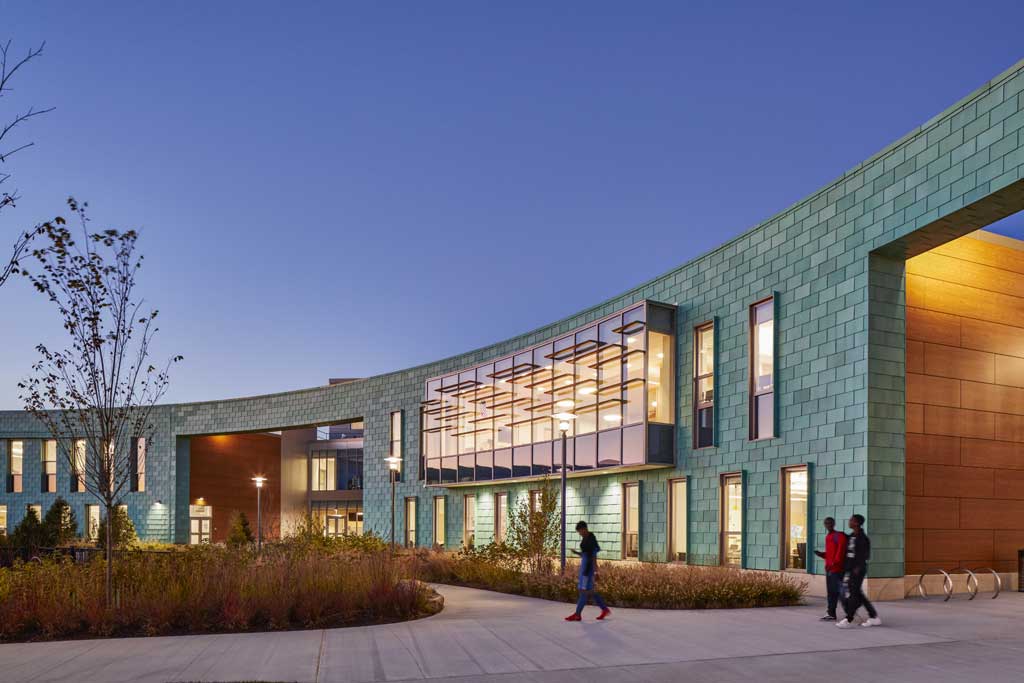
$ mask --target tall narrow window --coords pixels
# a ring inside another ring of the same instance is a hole
[[[702,448],[714,445],[714,410],[715,360],[714,356],[715,342],[715,332],[714,323],[707,323],[695,329],[694,387],[694,448]]]
[[[131,490],[138,492],[145,492],[145,484],[146,454],[147,441],[145,437],[138,437],[133,440],[132,449],[133,451],[130,463],[131,475]]]
[[[463,521],[463,545],[467,548],[472,548],[475,544],[475,523],[476,501],[475,496],[467,494],[464,498]]]
[[[8,528],[7,519],[7,505],[0,505],[0,536],[6,536]]]
[[[332,491],[337,490],[337,457],[335,451],[314,451],[311,460],[311,487],[313,491]]]
[[[538,490],[531,490],[529,493],[530,510],[534,513],[540,512],[542,509],[542,491]]]
[[[669,482],[669,499],[670,507],[669,530],[669,560],[676,562],[687,562],[687,481],[683,479],[677,479]]]
[[[501,543],[505,542],[507,535],[508,511],[508,492],[496,493],[495,514],[495,521],[494,525],[495,533],[494,538],[495,542]]]
[[[722,476],[721,485],[721,507],[720,516],[721,522],[720,561],[723,566],[738,567],[742,566],[743,538],[743,504],[742,477],[739,473]]]
[[[86,516],[86,536],[88,540],[93,541],[97,540],[99,536],[100,514],[100,509],[98,505],[90,504],[85,506]]]
[[[749,423],[750,438],[754,440],[775,437],[774,396],[775,372],[774,345],[774,299],[768,299],[752,306],[750,310],[750,338],[751,360]]]
[[[43,440],[41,450],[41,492],[46,493],[55,493],[57,490],[56,477],[57,479],[57,444],[56,440]]]
[[[648,421],[654,423],[673,424],[675,420],[674,407],[674,397],[673,336],[659,332],[649,331],[648,382]]]
[[[390,444],[389,453],[390,457],[403,458],[403,441],[402,436],[403,432],[402,419],[402,411],[395,411],[390,413]],[[398,481],[402,480],[402,473],[400,468],[395,475]]]
[[[76,439],[73,443],[73,464],[71,480],[71,492],[85,492],[86,466],[86,441],[83,439]]]
[[[784,508],[782,518],[783,558],[783,569],[805,570],[807,558],[808,494],[808,471],[805,466],[783,469],[782,474]]]
[[[639,518],[640,514],[639,495],[639,483],[624,484],[623,527],[623,558],[639,558]]]
[[[405,547],[412,548],[416,546],[416,528],[417,514],[416,510],[417,500],[414,496],[405,499]]]
[[[19,493],[23,491],[23,456],[24,452],[23,441],[17,440],[12,440],[8,442],[8,458],[9,466],[7,491],[13,493]]]
[[[441,496],[434,497],[433,508],[433,544],[442,548],[446,545],[445,537],[445,498]]]

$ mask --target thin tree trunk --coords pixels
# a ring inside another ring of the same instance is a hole
[[[112,608],[112,567],[113,559],[112,536],[113,517],[112,516],[112,508],[108,503],[107,509],[106,540],[105,538],[106,552],[105,581],[106,603],[108,609]]]

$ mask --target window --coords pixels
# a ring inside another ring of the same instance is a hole
[[[85,514],[86,528],[86,538],[91,541],[97,541],[99,536],[100,514],[99,506],[94,504],[85,505],[86,516]]]
[[[5,536],[7,535],[8,524],[7,523],[7,505],[0,505],[0,535]]]
[[[695,331],[694,380],[694,426],[693,431],[695,449],[714,446],[714,402],[715,378],[714,374],[715,358],[715,327],[713,322],[698,326]]]
[[[43,440],[41,450],[41,492],[46,493],[52,493],[56,492],[57,461],[57,442],[54,440]]]
[[[499,543],[505,542],[507,535],[508,511],[508,492],[496,493],[495,516],[495,522],[494,527],[495,531],[494,540]]]
[[[725,566],[736,567],[742,566],[743,544],[743,497],[742,476],[738,474],[722,475],[721,484],[720,520],[721,526],[720,555],[720,563]]]
[[[402,422],[402,411],[395,411],[390,413],[390,446],[389,453],[390,457],[403,458],[403,442],[402,435],[403,431]],[[401,468],[395,472],[396,480],[401,482]]]
[[[687,481],[683,479],[676,479],[669,482],[669,503],[670,507],[669,528],[669,560],[675,562],[687,562]]]
[[[142,492],[146,491],[145,484],[146,454],[147,442],[145,437],[138,437],[133,440],[133,451],[130,463],[131,485],[131,491]]]
[[[334,451],[314,451],[311,462],[312,491],[332,491],[337,490],[337,483],[336,456]]]
[[[542,508],[542,491],[538,490],[531,490],[529,493],[530,511],[533,513],[541,512]]]
[[[7,491],[13,493],[19,493],[23,491],[23,458],[24,450],[23,441],[17,440],[12,440],[8,442],[8,460],[9,466]]]
[[[27,514],[34,514],[38,521],[42,521],[42,509],[40,504],[28,504],[26,507]]]
[[[785,468],[782,472],[783,495],[784,505],[782,517],[783,560],[782,565],[783,569],[806,570],[807,552],[808,492],[808,471],[806,466]]]
[[[475,496],[467,494],[464,498],[463,521],[463,545],[468,548],[474,547],[475,543],[475,523],[476,501]]]
[[[445,499],[442,495],[434,498],[433,507],[433,545],[443,547],[445,546]]]
[[[363,510],[361,501],[335,502],[314,501],[312,505],[312,513],[319,521],[323,529],[324,535],[331,538],[341,537],[347,535],[363,535]]]
[[[71,492],[85,492],[86,466],[86,441],[83,439],[76,439],[73,444],[73,462],[71,482]]]
[[[409,548],[416,547],[416,526],[417,516],[416,512],[417,500],[414,496],[405,499],[405,540],[404,545]]]
[[[673,337],[667,334],[651,331],[649,335],[648,390],[648,422],[670,424],[674,423],[674,400]]]
[[[775,367],[774,356],[774,299],[770,298],[752,306],[750,310],[750,347],[751,351],[750,366],[751,370],[750,385],[749,428],[751,440],[770,438],[775,437],[774,394]]]
[[[623,488],[624,499],[623,510],[623,557],[627,559],[639,557],[639,520],[640,514],[639,491],[639,483],[626,483]]]

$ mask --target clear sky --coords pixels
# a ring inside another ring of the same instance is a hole
[[[266,3],[248,2],[3,2],[0,30],[20,50],[46,39],[46,54],[25,70],[1,108],[4,117],[29,104],[58,108],[22,131],[38,143],[9,164],[24,200],[0,219],[0,237],[9,242],[12,229],[60,213],[68,194],[89,201],[96,224],[141,228],[146,263],[140,287],[163,314],[159,354],[182,353],[167,399],[179,401],[232,397],[318,385],[331,376],[365,376],[434,360],[515,335],[601,301],[705,252],[809,194],[1021,59],[1024,2],[685,2],[513,2]],[[15,384],[30,370],[36,343],[59,339],[59,322],[48,303],[19,281],[0,289],[0,408],[20,408]],[[1024,238],[1023,213],[1000,224],[999,231]]]

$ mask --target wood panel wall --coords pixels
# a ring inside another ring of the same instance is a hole
[[[212,542],[226,541],[231,516],[235,510],[246,513],[255,534],[257,505],[255,486],[251,479],[258,474],[268,478],[262,493],[264,539],[278,537],[280,528],[281,437],[273,434],[240,434],[197,437],[191,437],[190,454],[190,503],[196,503],[200,495],[213,509]]]
[[[907,302],[906,574],[917,574],[931,567],[992,567],[999,571],[1015,571],[1018,548],[1024,548],[1024,242],[975,233],[907,261]]]

